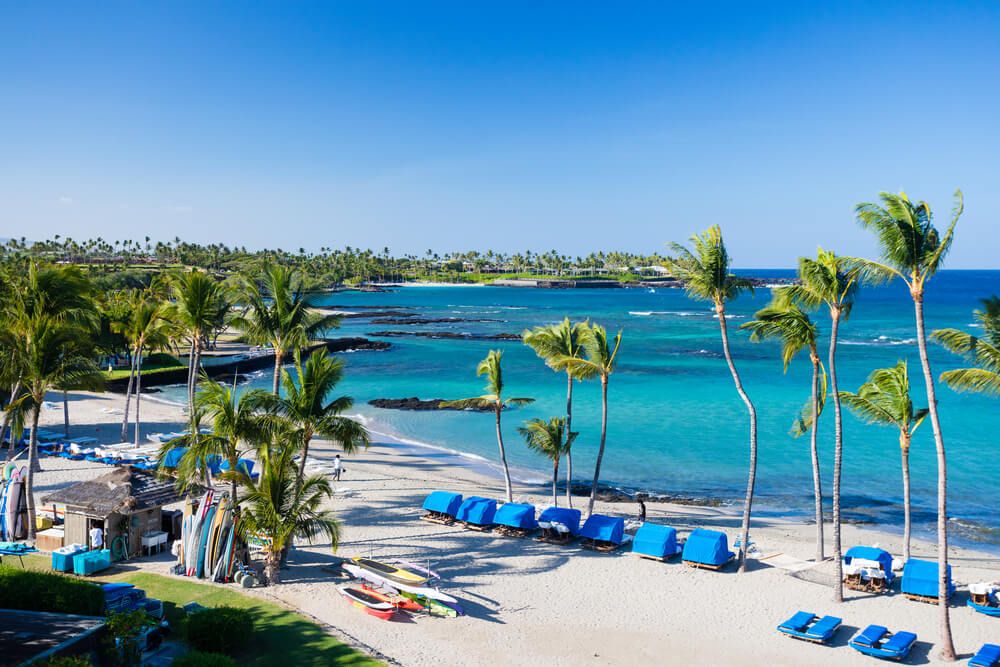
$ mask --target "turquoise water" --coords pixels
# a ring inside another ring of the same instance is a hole
[[[690,301],[680,289],[546,290],[481,287],[408,287],[385,293],[339,293],[324,297],[317,305],[402,307],[426,317],[455,317],[496,321],[417,325],[372,324],[366,319],[347,319],[336,335],[365,335],[378,330],[446,331],[472,333],[513,332],[568,317],[591,320],[625,332],[618,369],[611,379],[609,429],[602,479],[614,485],[692,497],[739,502],[746,488],[747,418],[721,354],[718,324],[706,304]],[[473,369],[490,348],[502,348],[508,395],[535,397],[536,403],[503,414],[509,459],[521,478],[545,480],[549,465],[524,447],[515,429],[525,418],[559,416],[565,408],[565,376],[551,371],[529,349],[517,342],[446,340],[392,337],[390,351],[346,354],[347,374],[341,390],[357,399],[356,410],[375,431],[496,460],[493,415],[449,412],[408,412],[371,408],[366,401],[378,397],[458,398],[480,394],[483,384]],[[738,326],[769,300],[770,290],[762,289],[731,304],[729,324],[735,360],[759,415],[760,456],[757,488],[761,511],[807,516],[813,503],[808,438],[793,439],[787,431],[809,393],[809,362],[804,355],[783,375],[776,343],[752,344]],[[958,535],[965,540],[1000,544],[1000,515],[996,512],[994,467],[1000,447],[1000,405],[995,398],[957,394],[939,385],[939,399],[950,467],[950,510]],[[841,389],[855,390],[872,369],[908,359],[916,404],[926,405],[914,336],[912,303],[902,284],[864,291],[849,321],[842,325],[838,362]],[[844,496],[846,517],[901,524],[901,478],[897,434],[894,429],[865,426],[845,411]],[[928,330],[946,326],[969,328],[979,298],[1000,292],[1000,271],[956,271],[941,273],[931,284],[926,300]],[[599,383],[591,382],[576,386],[573,427],[581,433],[573,450],[576,478],[592,476],[600,425]],[[916,528],[929,532],[934,519],[936,471],[930,423],[915,434],[911,456]],[[830,492],[833,456],[832,407],[822,420],[820,442],[825,491]],[[958,359],[934,345],[930,351],[935,374],[958,365]],[[755,276],[791,277],[791,271],[748,271]],[[822,312],[817,315],[826,346],[829,318]],[[255,382],[269,388],[268,376]]]

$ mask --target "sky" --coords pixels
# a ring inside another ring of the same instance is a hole
[[[873,253],[873,240],[854,222],[853,207],[887,189],[930,202],[942,227],[947,224],[955,188],[963,188],[966,202],[949,268],[1000,268],[1000,77],[1000,3],[821,3],[352,2],[0,2],[0,237],[174,239],[252,248],[389,247],[394,254],[465,250],[586,252],[611,249],[652,254],[713,224],[720,224],[737,267],[789,267],[820,245],[847,254]]]

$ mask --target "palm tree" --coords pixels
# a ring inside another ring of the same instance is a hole
[[[669,245],[676,256],[666,261],[674,277],[683,281],[689,298],[712,302],[719,322],[724,355],[738,394],[745,405],[749,415],[750,427],[749,437],[750,447],[749,474],[742,521],[739,572],[746,570],[746,548],[749,538],[749,529],[756,474],[757,456],[757,419],[756,410],[745,390],[731,354],[726,319],[726,303],[745,291],[754,291],[750,281],[730,274],[730,261],[719,226],[715,225],[701,234],[690,237],[693,251],[676,242]]]
[[[441,407],[453,407],[463,409],[493,409],[495,416],[496,433],[501,464],[504,477],[507,502],[512,502],[513,498],[511,479],[507,462],[501,426],[501,414],[506,407],[530,404],[535,399],[522,397],[508,398],[503,397],[504,384],[501,364],[502,358],[502,350],[490,350],[486,357],[477,365],[476,376],[486,376],[487,382],[485,389],[486,393],[480,396],[454,401],[446,401],[441,403]]]
[[[269,423],[255,412],[255,405],[245,397],[238,399],[234,388],[204,379],[195,398],[196,418],[188,435],[165,443],[162,449],[162,454],[179,446],[188,448],[178,463],[177,474],[182,483],[194,482],[203,478],[210,467],[210,461],[215,458],[227,461],[228,471],[220,475],[231,482],[231,501],[238,506],[238,477],[239,459],[256,448],[270,436]],[[207,433],[200,432],[201,421],[207,419],[211,430]]]
[[[942,329],[933,332],[932,338],[954,353],[964,357],[979,367],[958,369],[942,373],[941,379],[955,391],[982,393],[995,396],[1000,394],[1000,297],[993,296],[982,301],[984,309],[975,311],[974,316],[984,331],[983,336],[978,337],[956,329]]]
[[[121,329],[130,344],[133,361],[132,371],[134,375],[135,407],[135,429],[134,438],[135,446],[139,447],[140,425],[141,377],[143,360],[145,352],[168,347],[170,343],[171,324],[165,319],[165,305],[140,292],[135,292],[130,300],[130,311],[128,319]],[[126,440],[129,417],[129,393],[133,386],[133,377],[129,378],[122,429],[122,441]]]
[[[934,379],[928,356],[923,307],[924,292],[927,281],[936,274],[951,246],[955,228],[964,208],[962,192],[957,190],[950,224],[942,237],[934,226],[930,206],[922,201],[914,203],[904,194],[880,193],[881,205],[874,203],[860,203],[856,208],[859,223],[876,234],[881,254],[880,261],[863,260],[859,263],[873,278],[889,281],[898,277],[908,286],[914,304],[917,341],[926,388],[929,413],[936,449],[938,473],[938,544],[940,631],[940,656],[946,660],[956,660],[951,630],[948,604],[947,545],[947,462],[944,441],[939,419]]]
[[[567,432],[566,419],[555,417],[547,422],[541,419],[532,419],[527,421],[518,430],[530,449],[547,457],[553,462],[553,475],[552,488],[553,506],[558,506],[557,485],[558,481],[559,463],[561,456],[567,454],[578,434],[574,432]]]
[[[342,415],[353,406],[353,399],[348,396],[329,397],[343,377],[343,362],[324,350],[318,350],[309,356],[303,365],[299,352],[295,353],[295,376],[283,369],[282,374],[284,396],[259,390],[251,392],[245,399],[258,411],[263,410],[278,417],[283,422],[282,431],[297,446],[300,457],[297,479],[301,482],[305,477],[305,468],[311,441],[316,436],[333,439],[347,454],[369,446],[371,436],[362,424]]]
[[[894,367],[875,370],[857,392],[840,392],[840,398],[858,417],[867,423],[898,427],[899,433],[899,444],[901,452],[904,505],[904,562],[910,559],[911,513],[909,459],[910,444],[914,432],[928,414],[927,408],[915,410],[911,399],[907,363],[900,360]]]
[[[599,448],[588,506],[588,515],[592,514],[598,487],[601,467],[606,444],[608,409],[608,387],[610,375],[614,372],[622,338],[621,330],[609,341],[606,329],[602,325],[583,325],[579,333],[580,341],[583,352],[583,358],[571,358],[566,361],[572,371],[582,377],[598,376],[601,382],[602,414],[601,432]]]
[[[810,447],[814,486],[815,519],[817,527],[815,560],[818,564],[825,559],[821,477],[817,445],[818,425],[822,402],[820,394],[821,374],[823,378],[823,392],[825,396],[825,376],[817,349],[818,330],[815,324],[804,311],[791,301],[787,289],[775,289],[772,304],[754,314],[756,319],[740,327],[751,331],[751,340],[755,342],[768,339],[781,340],[783,369],[786,373],[793,358],[804,349],[808,349],[812,367],[811,396],[803,415],[798,418],[793,426],[792,433],[796,437],[808,430],[810,434]]]
[[[814,310],[825,305],[829,311],[831,322],[828,364],[834,409],[834,428],[835,436],[832,502],[834,555],[836,574],[833,599],[838,602],[843,602],[843,581],[841,499],[841,487],[843,446],[842,413],[838,383],[836,356],[841,321],[849,318],[858,291],[861,274],[854,260],[838,256],[833,252],[818,248],[816,259],[800,257],[798,271],[799,283],[788,288],[788,297],[806,309]]]
[[[557,373],[565,371],[567,378],[567,389],[565,431],[567,435],[571,432],[572,416],[572,401],[574,380],[587,380],[594,375],[588,373],[589,369],[584,367],[571,368],[569,360],[582,356],[581,333],[586,327],[583,323],[572,324],[567,317],[560,323],[548,326],[541,326],[522,334],[523,342],[532,348],[540,358],[544,360],[547,366]],[[567,506],[572,507],[572,478],[573,472],[571,447],[567,446],[565,453],[567,462],[566,493]]]
[[[239,527],[243,538],[262,537],[268,542],[264,550],[266,574],[270,583],[280,583],[280,558],[296,537],[310,539],[321,533],[331,540],[333,550],[339,542],[339,525],[331,511],[323,509],[323,503],[332,497],[332,486],[323,475],[310,476],[299,483],[293,458],[296,448],[290,443],[275,443],[279,446],[265,446],[259,451],[260,477],[255,483],[244,471],[240,471],[242,485],[249,490],[244,498]]]
[[[282,366],[286,354],[298,350],[307,345],[310,339],[319,332],[339,325],[339,318],[334,315],[323,315],[309,309],[308,303],[303,294],[301,275],[281,265],[265,265],[257,279],[243,278],[240,290],[240,301],[245,304],[245,312],[231,319],[231,324],[240,329],[248,342],[257,345],[272,345],[274,355],[273,393],[278,394]]]
[[[172,281],[172,295],[174,300],[165,315],[187,340],[190,346],[188,377],[189,412],[194,413],[194,401],[200,366],[201,354],[206,342],[214,331],[222,326],[230,307],[221,285],[210,275],[195,269],[189,272],[177,274]]]

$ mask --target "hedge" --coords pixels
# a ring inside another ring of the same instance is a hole
[[[187,625],[187,641],[193,648],[202,651],[230,654],[245,648],[251,639],[253,632],[253,618],[249,610],[232,607],[222,606],[199,611],[188,616]]]
[[[0,566],[0,607],[19,610],[64,613],[93,616],[103,616],[105,611],[105,596],[100,586],[56,573],[17,569],[9,566]]]
[[[228,656],[222,654],[198,651],[193,651],[174,660],[172,667],[236,667],[236,662]]]

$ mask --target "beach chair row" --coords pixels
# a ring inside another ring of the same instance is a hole
[[[906,659],[917,640],[917,634],[907,631],[890,631],[887,627],[871,623],[849,640],[848,645],[859,653],[881,659],[899,661]],[[842,626],[842,619],[836,616],[826,615],[821,617],[811,612],[799,611],[776,627],[779,632],[790,637],[818,644],[829,644]],[[1000,646],[985,643],[968,663],[972,667],[1000,667]]]
[[[520,503],[505,503],[499,506],[496,500],[475,496],[464,498],[461,494],[443,491],[434,491],[425,499],[423,519],[448,525],[459,523],[470,529],[479,531],[492,530],[505,535],[524,536],[539,531],[539,540],[557,544],[565,544],[579,538],[584,547],[606,552],[615,551],[631,541],[633,554],[662,561],[681,556],[682,562],[700,568],[719,570],[735,558],[735,554],[729,550],[727,536],[719,531],[698,528],[693,531],[683,543],[679,542],[676,528],[646,522],[640,526],[634,536],[626,534],[624,518],[593,514],[581,525],[581,511],[573,508],[549,507],[536,516],[535,505]]]

